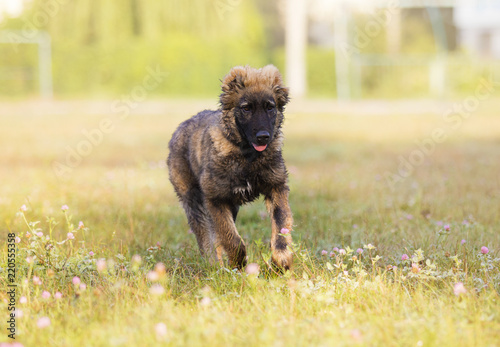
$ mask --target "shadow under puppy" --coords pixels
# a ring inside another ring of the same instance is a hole
[[[246,246],[234,225],[240,205],[254,201],[263,193],[272,222],[271,246],[273,264],[283,269],[290,269],[292,265],[292,252],[286,247],[292,243],[291,233],[293,221],[288,199],[287,172],[281,150],[283,138],[281,127],[284,119],[283,112],[288,100],[288,89],[283,85],[281,75],[276,67],[269,65],[259,69],[236,66],[222,80],[221,108],[215,111],[205,110],[180,124],[169,143],[170,152],[167,161],[170,179],[186,213],[189,224],[196,237],[201,253],[212,261],[222,262],[223,251],[227,254],[231,266],[241,268],[246,265]]]

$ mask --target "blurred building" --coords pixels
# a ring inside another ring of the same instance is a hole
[[[496,58],[500,58],[500,2],[488,0],[477,0],[474,2],[464,2],[455,8],[455,13],[454,20],[458,33],[458,44],[467,50],[478,55]]]

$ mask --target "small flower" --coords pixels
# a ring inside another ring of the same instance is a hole
[[[339,254],[344,255],[346,254],[346,250],[344,249],[340,249],[339,252]]]
[[[140,264],[142,263],[142,259],[140,255],[136,254],[133,257],[132,255],[131,261],[132,259],[132,263],[136,264]]]
[[[92,251],[90,251],[89,253],[89,257],[90,255],[91,257],[94,256],[94,252]]]
[[[404,254],[401,256],[401,260],[404,261],[408,260],[409,258],[410,257],[406,254]]]
[[[81,281],[79,277],[77,276],[75,276],[74,278],[73,276],[72,283],[76,286],[80,285]]]
[[[61,206],[61,210],[63,211],[67,211],[69,209],[68,205],[65,204]]]
[[[290,230],[286,228],[282,228],[280,232],[282,234],[289,234],[290,232]]]
[[[19,237],[15,237],[15,243],[20,243],[21,242],[21,238]]]
[[[15,309],[14,312],[16,318],[22,318],[24,316],[24,312],[20,309]],[[16,346],[14,345],[12,345],[12,347]],[[1,343],[0,345],[1,347]]]
[[[73,233],[69,232],[68,234],[67,232],[67,239],[69,240],[73,240],[75,238]]]
[[[348,271],[343,271],[344,276],[348,276]]]
[[[484,247],[481,247],[481,252],[482,254],[486,254],[490,251],[489,250],[486,246],[482,246]]]
[[[154,271],[160,276],[162,276],[166,274],[166,268],[164,264],[160,262],[155,265]]]
[[[358,329],[354,329],[350,331],[350,335],[353,340],[358,343],[361,343],[363,341],[363,337],[361,333]]]
[[[155,325],[155,330],[156,336],[160,338],[161,337],[165,337],[167,334],[167,328],[165,324],[160,322]]]
[[[353,224],[352,228],[353,226],[353,229],[358,229],[358,225],[357,224]]]
[[[82,291],[86,290],[87,286],[85,283],[81,283],[79,286],[79,289]]]
[[[78,229],[83,229],[84,228],[84,224],[81,220],[80,222],[79,220]]]
[[[248,264],[245,270],[245,272],[249,275],[253,275],[258,276],[259,274],[260,268],[258,264],[256,263],[250,263],[252,264]]]
[[[414,273],[419,273],[421,270],[418,264],[416,263],[412,263],[412,270],[410,270]]]
[[[446,231],[450,231],[450,226],[451,225],[447,224],[443,226],[444,230]]]
[[[61,294],[63,293],[57,292],[54,294],[55,299],[61,299],[63,295]]]
[[[25,296],[21,296],[19,300],[19,303],[23,304],[27,303],[27,298]]]
[[[326,255],[329,253],[325,250],[322,250],[321,253],[321,255],[325,256]]]
[[[103,258],[101,258],[96,261],[96,265],[98,272],[103,272],[106,268],[107,267],[106,260]]]
[[[42,236],[43,238],[43,232],[37,232],[36,235],[41,238]]]
[[[47,317],[40,317],[42,318],[38,319],[37,324],[38,328],[42,329],[47,327],[50,326],[51,322],[49,318]]]
[[[50,292],[46,291],[43,291],[42,294],[42,298],[47,299],[49,299],[51,296]]]
[[[339,250],[339,248],[338,247],[334,247],[333,250],[333,252],[338,252]]]
[[[461,240],[461,245],[464,245],[466,242],[466,240],[464,239]]]
[[[33,263],[34,260],[32,256],[28,256],[26,259],[26,262],[29,264]]]
[[[20,207],[20,211],[24,212],[27,211],[27,208],[25,204],[24,204]]]
[[[158,281],[160,277],[160,275],[155,271],[149,271],[147,275],[147,279],[152,282]]]
[[[42,283],[41,279],[37,276],[34,276],[33,279],[33,284],[36,285],[41,285]]]
[[[208,297],[203,297],[200,302],[200,305],[206,307],[210,305],[211,303],[211,299]]]
[[[413,215],[409,214],[406,214],[405,217],[407,220],[412,220],[414,218]]]
[[[377,247],[373,246],[370,242],[368,245],[364,245],[363,248],[365,248],[369,250],[372,250],[376,248]]]
[[[359,254],[363,253],[363,249],[361,248],[359,248],[355,251]]]
[[[453,290],[455,295],[458,296],[462,294],[466,294],[467,292],[467,291],[462,282],[459,282],[454,285],[454,289]]]
[[[160,296],[160,295],[164,294],[165,290],[160,284],[155,284],[151,286],[150,291],[151,294],[156,296]]]

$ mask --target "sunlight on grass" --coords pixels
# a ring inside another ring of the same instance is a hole
[[[248,247],[250,267],[244,272],[210,265],[200,258],[197,246],[168,180],[164,162],[170,135],[179,122],[189,116],[180,110],[165,110],[166,115],[153,114],[135,115],[121,122],[65,177],[57,177],[51,167],[54,161],[64,162],[68,146],[74,149],[82,138],[81,129],[93,129],[105,115],[86,114],[31,116],[0,116],[0,129],[16,129],[15,133],[4,131],[0,139],[1,155],[0,217],[3,221],[5,240],[16,247],[16,340],[27,346],[150,346],[273,345],[497,346],[500,327],[500,297],[499,218],[500,190],[498,153],[500,122],[485,106],[440,144],[400,182],[392,186],[386,181],[386,172],[398,173],[401,157],[408,158],[433,129],[443,125],[441,117],[429,113],[416,116],[351,116],[322,113],[291,113],[286,123],[284,153],[290,173],[290,202],[295,219],[294,238],[294,272],[279,276],[268,270],[270,225],[262,200],[243,208],[236,224]],[[1,249],[1,311],[9,312],[7,245]],[[5,328],[0,341],[9,341]]]

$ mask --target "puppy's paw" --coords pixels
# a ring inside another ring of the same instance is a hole
[[[272,255],[272,264],[278,269],[283,272],[287,270],[291,270],[292,269],[293,261],[293,256],[292,252],[287,249],[285,250],[275,250]]]

